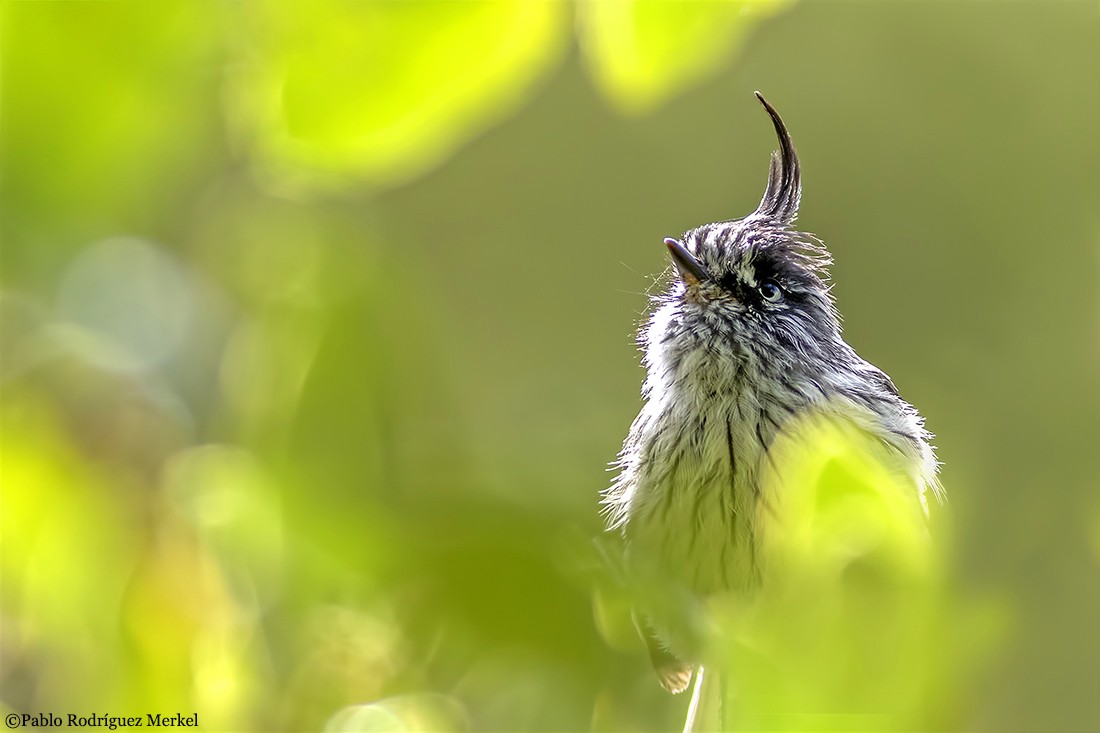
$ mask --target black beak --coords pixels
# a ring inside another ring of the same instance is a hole
[[[700,282],[709,279],[709,275],[697,258],[685,248],[681,242],[672,238],[666,238],[664,241],[668,248],[674,264],[679,272],[682,279],[688,284]]]

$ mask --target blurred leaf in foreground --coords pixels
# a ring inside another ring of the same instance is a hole
[[[634,113],[647,113],[685,87],[701,81],[739,48],[752,24],[791,4],[791,0],[748,0],[740,2],[672,2],[666,0],[586,0],[578,5],[579,37],[596,81],[605,94],[622,110]]]
[[[950,727],[958,723],[967,683],[1001,623],[996,614],[980,612],[952,595],[940,546],[928,533],[915,483],[892,464],[889,453],[878,441],[846,421],[815,418],[794,425],[773,447],[774,464],[766,473],[759,514],[766,581],[758,597],[748,603],[716,602],[711,609],[720,629],[717,651],[732,674],[722,695],[725,730],[900,730]]]
[[[237,77],[228,102],[232,121],[258,155],[260,166],[283,186],[339,184],[352,177],[387,183],[410,178],[443,161],[456,147],[516,108],[533,84],[560,56],[565,47],[564,4],[553,2],[343,2],[336,0],[310,4],[266,3],[248,8],[256,14],[258,40],[247,71]]]
[[[7,685],[14,677],[25,677],[36,701],[64,699],[75,707],[100,701],[117,702],[115,681],[123,660],[105,652],[119,640],[118,614],[129,575],[128,561],[139,541],[129,520],[134,508],[106,499],[114,491],[128,491],[134,487],[88,464],[66,441],[63,427],[39,398],[6,386],[0,419],[3,435],[3,510],[0,514],[0,610],[5,620],[1,627]],[[60,663],[52,675],[34,661],[47,655]]]

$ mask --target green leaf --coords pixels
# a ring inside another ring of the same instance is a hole
[[[951,595],[943,553],[926,528],[918,484],[877,437],[842,419],[811,418],[789,424],[770,450],[773,462],[762,478],[761,509],[758,518],[765,581],[756,597],[716,599],[711,608],[721,634],[715,654],[733,674],[725,694],[725,730],[853,731],[937,729],[957,711],[960,691],[1002,625],[998,607],[980,607]]]
[[[579,39],[587,56],[592,74],[603,92],[624,112],[646,113],[689,85],[700,82],[737,51],[753,24],[791,4],[792,0],[751,0],[740,2],[677,2],[669,0],[587,0],[578,6]]]
[[[412,177],[440,163],[460,145],[516,109],[528,96],[533,84],[560,58],[566,36],[562,3],[497,0],[486,2],[345,2],[335,0],[308,4],[264,3],[249,8],[256,13],[257,53],[231,86],[230,119],[260,165],[284,184],[328,185],[356,178],[391,184]]]

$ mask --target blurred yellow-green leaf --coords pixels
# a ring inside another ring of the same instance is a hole
[[[315,3],[266,3],[248,8],[254,38],[245,68],[232,80],[231,123],[279,185],[327,184],[361,178],[375,183],[400,181],[440,163],[454,148],[504,117],[532,94],[532,85],[556,63],[565,47],[567,5],[549,0],[465,2],[363,2],[328,0]]]
[[[877,439],[846,420],[820,417],[793,421],[772,447],[773,461],[765,475],[758,524],[763,535],[762,560],[764,579],[760,593],[751,599],[717,599],[711,606],[720,631],[716,649],[719,670],[728,677],[723,716],[727,730],[804,730],[809,731],[937,729],[954,723],[959,699],[978,660],[1003,628],[995,606],[962,605],[947,583],[941,546],[929,536],[916,482],[892,466],[891,453]]]
[[[684,2],[664,0],[579,0],[578,5],[579,38],[595,80],[611,101],[624,111],[638,113],[649,111],[684,89],[698,83],[738,50],[745,41],[748,31],[759,21],[791,4],[792,0],[747,0]]]

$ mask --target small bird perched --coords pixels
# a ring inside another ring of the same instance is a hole
[[[642,392],[646,403],[632,425],[615,465],[620,472],[602,498],[608,526],[625,537],[628,570],[652,592],[636,618],[662,685],[674,694],[685,690],[701,657],[700,641],[692,628],[690,605],[719,593],[748,594],[765,579],[758,547],[769,518],[761,478],[776,459],[770,451],[793,418],[820,416],[848,423],[878,446],[892,471],[905,478],[921,508],[927,488],[938,493],[937,464],[920,414],[901,398],[890,378],[858,355],[841,337],[840,319],[826,281],[830,255],[817,238],[792,229],[801,197],[800,165],[788,131],[774,108],[757,92],[774,125],[780,149],[772,155],[767,185],[759,207],[745,218],[702,225],[666,242],[676,275],[668,290],[655,299],[656,306],[639,336],[647,373]]]

